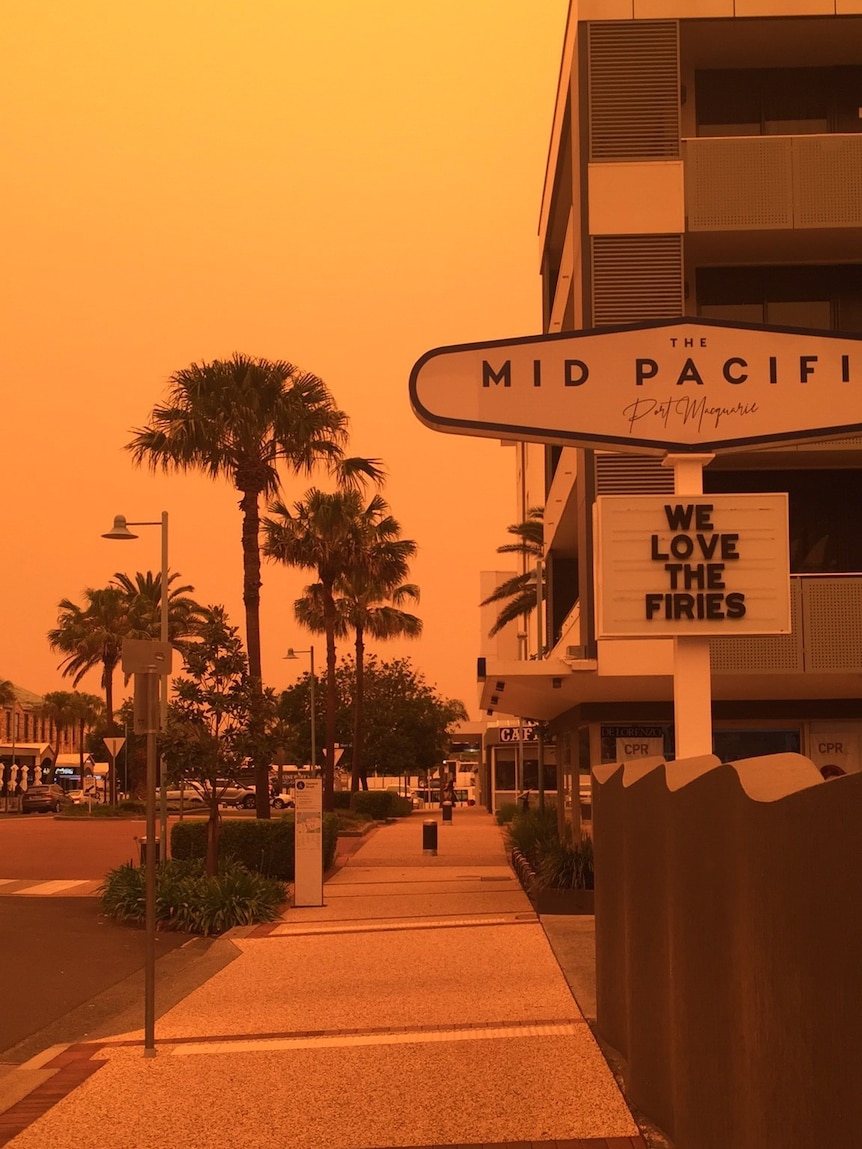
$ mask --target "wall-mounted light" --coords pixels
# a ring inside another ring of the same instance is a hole
[[[553,689],[561,689],[562,685],[562,678],[556,677],[551,679],[551,684]]]

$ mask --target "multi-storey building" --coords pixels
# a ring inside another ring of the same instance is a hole
[[[551,334],[687,316],[830,332],[862,333],[862,0],[571,0],[539,223],[545,332]],[[704,472],[704,492],[780,491],[789,494],[792,635],[712,638],[713,748],[724,761],[791,749],[851,771],[862,767],[862,439],[844,439],[718,455]],[[597,494],[672,493],[674,477],[658,456],[520,443],[517,450],[520,515],[543,504],[545,529],[544,602],[518,659],[487,650],[480,664],[482,706],[489,712],[547,721],[555,733],[561,770],[572,775],[595,764],[646,754],[674,755],[672,639],[597,639],[594,624],[595,580],[591,509]]]

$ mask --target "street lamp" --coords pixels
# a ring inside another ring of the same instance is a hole
[[[310,654],[310,690],[311,734],[311,763],[312,771],[316,770],[316,737],[315,714],[315,687],[314,650],[313,646],[306,650],[297,650],[289,647],[284,659],[291,660],[295,659],[302,654]]]
[[[127,528],[131,526],[161,526],[161,552],[160,641],[166,644],[169,640],[168,633],[169,603],[168,598],[168,513],[163,511],[159,521],[144,521],[128,522],[123,514],[115,516],[111,531],[104,533],[102,537],[115,540],[133,540],[139,537]],[[160,795],[161,847],[164,858],[168,856],[166,787],[166,762],[162,756],[159,781]],[[160,726],[163,732],[167,726],[168,675],[164,673],[161,677],[160,702]]]
[[[155,794],[156,786],[155,734],[147,733],[146,814],[146,835],[147,843],[145,879],[145,949],[144,1056],[149,1057],[155,1056],[155,944],[156,922],[156,858],[155,854],[156,814]],[[123,515],[115,516],[112,530],[103,534],[105,538],[123,540],[135,539],[139,537],[129,530],[129,526],[160,526],[162,534],[161,557],[161,615],[160,638],[163,643],[168,643],[168,513],[162,512],[160,521],[128,522]],[[160,726],[164,730],[166,724],[168,676],[161,675],[160,709]],[[162,757],[161,782],[162,841],[166,844],[165,762]]]

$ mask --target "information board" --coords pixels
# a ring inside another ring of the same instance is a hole
[[[296,782],[295,793],[295,857],[294,906],[323,906],[323,840],[322,779],[303,779]]]

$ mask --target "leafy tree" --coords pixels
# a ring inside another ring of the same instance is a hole
[[[370,769],[392,774],[423,773],[440,764],[446,757],[450,743],[450,730],[454,724],[468,717],[462,702],[444,698],[407,659],[384,661],[372,656],[366,662],[365,689],[365,759]],[[338,738],[345,743],[351,737],[356,676],[353,659],[349,657],[339,661],[336,677],[336,729]],[[307,747],[308,700],[308,675],[281,694],[278,713],[295,727],[300,741],[296,760],[304,760],[302,751]]]
[[[543,558],[543,507],[529,508],[527,519],[520,523],[509,525],[507,531],[519,540],[514,543],[506,544],[497,548],[498,553],[515,553],[522,557],[523,572],[503,582],[481,604],[503,603],[495,623],[489,632],[489,637],[493,637],[509,623],[519,618],[527,618],[538,607],[537,562]]]
[[[154,407],[147,425],[134,431],[134,437],[127,446],[137,463],[168,471],[201,471],[213,478],[227,478],[239,492],[242,517],[243,584],[249,672],[254,684],[261,690],[259,497],[277,495],[282,487],[278,464],[285,464],[292,472],[309,474],[317,464],[326,464],[346,482],[363,477],[380,478],[380,470],[373,461],[344,458],[343,449],[347,439],[347,416],[337,408],[323,380],[282,360],[271,361],[235,353],[230,359],[194,364],[172,375],[167,401]],[[255,761],[258,817],[270,817],[266,788],[268,764],[260,759]]]
[[[0,679],[0,706],[11,706],[14,702],[16,697],[12,680]]]
[[[367,787],[367,771],[363,768],[364,686],[365,635],[382,642],[397,637],[419,637],[423,624],[418,617],[401,609],[403,602],[419,600],[420,592],[416,585],[402,582],[408,571],[408,561],[417,550],[415,541],[400,539],[400,525],[387,513],[368,525],[351,570],[337,581],[335,637],[343,637],[352,628],[354,635],[355,678],[351,756],[351,790]],[[305,596],[294,603],[297,620],[315,633],[324,631],[322,583],[305,587]]]
[[[223,607],[213,606],[205,609],[197,640],[189,644],[186,655],[186,675],[174,679],[175,700],[169,708],[168,729],[164,741],[166,755],[176,776],[199,783],[208,802],[207,873],[217,874],[218,836],[220,823],[219,802],[227,785],[235,781],[247,757],[249,716],[261,698],[248,673],[246,656],[236,627],[230,625]],[[269,805],[268,786],[264,798]]]

